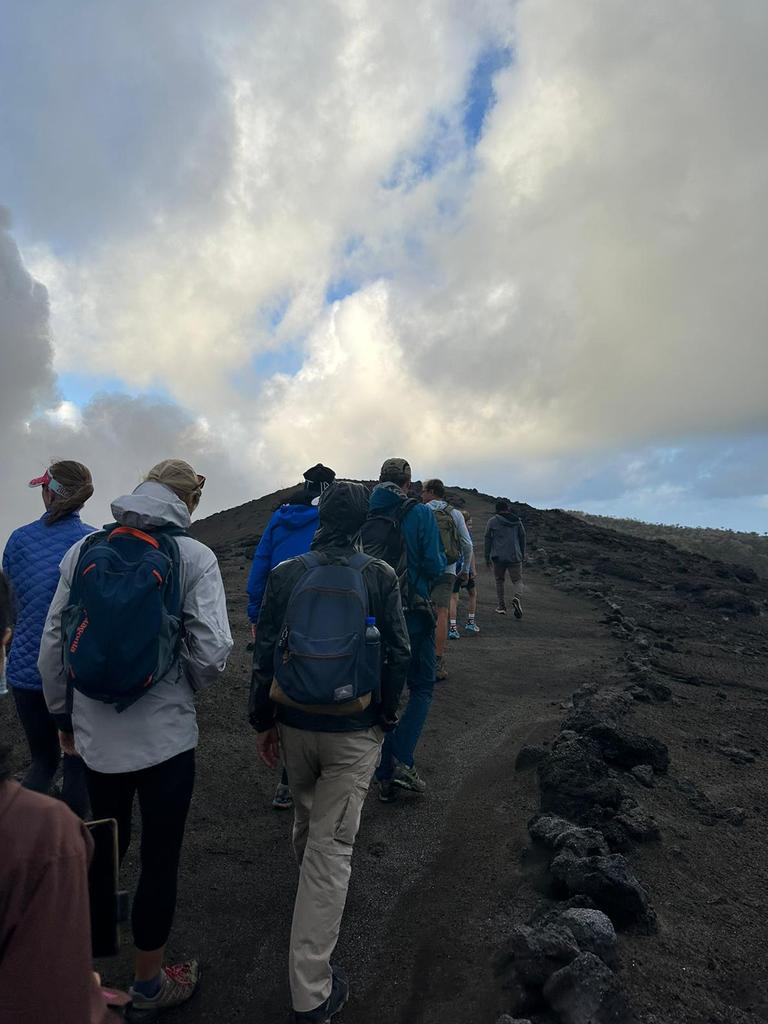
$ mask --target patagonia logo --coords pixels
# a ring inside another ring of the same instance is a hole
[[[75,654],[83,635],[89,624],[88,618],[86,617],[78,628],[76,632],[69,650],[71,654]]]

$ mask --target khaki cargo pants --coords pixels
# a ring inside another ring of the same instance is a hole
[[[300,871],[290,939],[289,976],[294,1011],[301,1012],[313,1011],[329,997],[331,989],[330,959],[336,946],[351,873],[351,857],[360,822],[362,808],[373,772],[378,763],[383,733],[377,728],[352,732],[313,732],[280,725],[280,739],[295,809],[293,843]]]

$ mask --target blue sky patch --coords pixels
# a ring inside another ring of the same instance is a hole
[[[483,52],[474,66],[465,98],[463,124],[467,146],[474,147],[481,136],[486,116],[495,103],[494,77],[498,71],[510,65],[514,59],[512,49],[505,47],[491,47]]]

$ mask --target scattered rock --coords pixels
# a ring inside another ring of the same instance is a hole
[[[645,891],[631,871],[625,858],[620,854],[582,859],[577,859],[567,851],[563,851],[553,860],[550,870],[571,894],[585,894],[593,900],[597,908],[605,912],[617,927],[635,925],[648,932],[655,930],[656,920]]]
[[[608,768],[601,756],[599,745],[580,738],[558,743],[548,758],[538,766],[542,810],[568,818],[577,823],[597,824],[603,816],[600,810],[607,808],[617,810],[621,803],[622,795],[621,789],[609,776]]]
[[[722,755],[726,757],[735,764],[752,764],[755,760],[755,756],[749,752],[740,748],[729,746],[718,746],[717,751]]]
[[[532,839],[554,849],[556,841],[561,835],[574,827],[572,823],[560,817],[549,815],[537,815],[528,822],[528,832]]]
[[[637,765],[630,771],[634,778],[647,788],[651,788],[654,784],[655,777],[653,769],[650,765],[645,764],[641,765]]]
[[[542,746],[523,746],[518,753],[515,763],[515,771],[522,771],[534,767],[543,761],[548,755],[548,751]]]
[[[655,738],[643,736],[606,723],[599,723],[586,730],[586,735],[598,744],[606,760],[623,768],[630,769],[637,765],[650,764],[656,772],[666,772],[669,765],[669,752],[665,744]]]
[[[571,930],[560,925],[553,924],[541,927],[518,926],[512,932],[510,949],[516,973],[526,986],[541,986],[554,972],[578,956],[579,950]]]
[[[610,969],[595,955],[585,951],[570,964],[553,974],[544,987],[544,995],[550,1005],[559,1015],[562,1024],[601,1024],[608,1021],[622,1019],[617,1016],[619,998],[616,980]]]
[[[597,909],[573,908],[565,911],[561,918],[564,924],[569,928],[582,952],[592,953],[609,965],[615,963],[617,950],[617,936],[613,925],[609,917]]]
[[[595,829],[575,826],[570,826],[567,830],[561,833],[556,839],[554,845],[555,850],[567,850],[580,858],[607,855],[609,851],[607,844],[601,832]]]
[[[660,829],[654,818],[648,813],[637,807],[623,805],[620,812],[616,817],[616,822],[622,826],[632,838],[640,842],[646,842],[660,839]]]

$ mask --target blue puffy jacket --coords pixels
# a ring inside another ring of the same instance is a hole
[[[82,522],[78,513],[71,513],[49,526],[45,524],[47,516],[15,530],[10,537],[3,553],[2,566],[15,591],[17,606],[17,619],[7,666],[8,683],[20,689],[42,690],[42,682],[37,667],[38,655],[47,613],[59,581],[59,564],[68,550],[85,536],[94,532],[94,528]]]
[[[253,624],[257,621],[270,571],[282,561],[308,552],[319,522],[318,507],[296,504],[285,504],[274,512],[255,551],[247,586],[248,598],[248,617]]]

